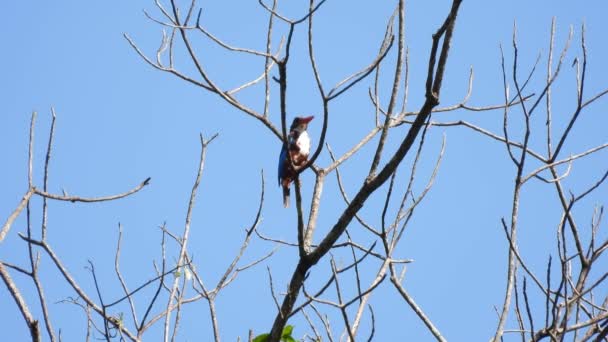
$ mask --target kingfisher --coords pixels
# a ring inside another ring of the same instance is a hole
[[[278,171],[278,184],[283,188],[283,204],[285,208],[289,207],[290,189],[290,185],[294,180],[296,176],[296,171],[293,167],[298,168],[304,165],[308,159],[311,144],[307,129],[309,123],[315,116],[309,116],[307,117],[294,117],[287,139],[287,146],[283,145],[279,158]],[[294,166],[290,164],[288,156],[288,151]]]

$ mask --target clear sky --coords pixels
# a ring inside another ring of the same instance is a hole
[[[48,191],[85,196],[106,195],[125,191],[151,176],[151,185],[132,197],[114,202],[90,204],[49,202],[49,242],[84,288],[94,295],[93,281],[85,267],[89,259],[95,264],[106,298],[121,296],[120,285],[114,275],[114,254],[119,221],[124,231],[121,265],[128,284],[133,288],[155,275],[152,260],[160,260],[160,227],[165,221],[170,231],[181,233],[199,156],[199,132],[208,137],[219,132],[219,137],[209,146],[207,161],[193,217],[190,250],[204,279],[213,285],[233,258],[257,210],[262,169],[266,178],[266,199],[260,231],[275,238],[296,241],[296,210],[282,208],[281,190],[274,184],[280,143],[263,125],[195,86],[154,69],[141,60],[122,36],[126,32],[154,60],[163,29],[143,16],[143,9],[160,18],[153,1],[1,1],[5,31],[0,59],[0,156],[3,165],[0,180],[0,215],[3,223],[27,189],[27,148],[30,114],[37,110],[34,177],[40,187],[52,105],[58,114]],[[434,187],[408,227],[397,256],[413,259],[403,284],[450,341],[486,341],[493,335],[497,319],[494,307],[502,306],[508,248],[499,220],[510,215],[514,170],[503,145],[460,127],[436,127],[430,131],[416,191],[422,191],[445,135],[448,147]],[[471,106],[500,104],[503,96],[499,44],[503,45],[508,66],[512,61],[512,24],[517,23],[522,78],[540,54],[541,62],[533,85],[537,94],[545,74],[551,18],[556,16],[556,50],[562,49],[571,24],[575,34],[554,94],[555,129],[560,133],[575,105],[575,57],[580,57],[580,27],[585,22],[588,59],[586,99],[607,88],[606,1],[502,1],[464,0],[459,14],[444,84],[441,106],[458,103],[466,93],[469,68],[475,73]],[[395,1],[327,1],[315,18],[316,55],[324,85],[327,89],[374,59]],[[219,296],[217,304],[222,339],[230,341],[246,337],[249,328],[259,333],[269,329],[276,312],[268,286],[266,266],[270,266],[278,292],[285,288],[296,261],[297,251],[282,246],[271,260],[243,274]],[[555,256],[554,235],[561,216],[552,186],[531,182],[522,199],[520,249],[540,274],[550,253]],[[203,25],[231,45],[264,50],[267,14],[254,0],[242,1],[200,1]],[[409,110],[417,110],[423,102],[424,81],[431,38],[449,10],[450,1],[408,1],[406,9],[406,34],[410,57]],[[368,79],[332,105],[328,141],[336,152],[344,152],[371,128],[374,110],[367,97]],[[386,280],[372,298],[377,321],[376,340],[430,341],[432,337]],[[226,89],[257,77],[262,71],[264,59],[224,52],[199,33],[192,38],[210,75]],[[305,114],[320,115],[321,105],[306,56],[305,25],[295,32],[290,70],[288,108],[290,115]],[[47,257],[42,256],[41,273],[55,328],[61,330],[65,341],[82,341],[86,325],[81,309],[58,301],[73,295]],[[604,99],[593,104],[575,126],[563,157],[607,142],[608,101]],[[574,165],[573,176],[565,181],[567,188],[577,194],[597,180],[608,167],[606,151]],[[9,341],[27,340],[29,333],[3,283],[0,287],[0,313],[3,338]],[[186,310],[179,340],[206,341],[212,337],[206,304],[199,302]],[[331,226],[344,207],[334,177],[329,177],[319,220],[318,240]],[[16,234],[26,230],[23,214],[0,246],[0,260],[27,266],[27,247]],[[343,167],[345,181],[351,197],[364,179],[376,140]],[[503,112],[454,112],[436,115],[438,121],[468,120],[500,134]],[[606,204],[608,189],[605,184],[575,212],[586,225],[590,221],[594,204]],[[31,281],[12,271],[36,317],[41,317]],[[276,245],[255,239],[244,257],[245,264],[271,251]],[[298,17],[306,10],[308,1],[287,1],[278,8],[289,17]],[[544,112],[533,119],[537,132],[531,146],[544,152]],[[377,225],[383,196],[374,196],[362,212]],[[264,100],[259,90],[243,92],[240,99],[260,111]],[[176,54],[176,67],[194,76],[194,68],[182,52]],[[302,316],[295,318],[295,337],[302,337],[309,329]],[[313,272],[312,288],[330,272],[326,263]],[[276,86],[269,116],[280,126]],[[32,201],[34,228],[40,225],[40,199]],[[303,175],[305,202],[310,198],[313,175]],[[327,307],[333,327],[341,327],[340,313]],[[314,143],[320,132],[320,120],[313,120],[309,129]],[[353,224],[354,234],[367,246],[373,241]],[[388,148],[392,152],[404,130],[395,130]],[[364,283],[369,283],[378,264],[369,263]],[[349,263],[349,253],[337,252],[335,256],[343,264]],[[325,150],[317,162],[324,167],[330,160]],[[286,27],[277,22],[276,44]],[[404,186],[408,174],[403,166],[399,185]],[[362,337],[370,331],[368,318],[364,319]],[[394,52],[384,68],[393,69]],[[171,244],[170,261],[178,250]],[[154,329],[147,338],[158,340]],[[381,91],[385,104],[388,86]]]

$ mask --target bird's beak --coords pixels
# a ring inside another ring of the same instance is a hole
[[[306,124],[310,122],[310,121],[314,119],[314,116],[308,116],[310,117],[305,117],[301,118],[301,123],[306,123]]]

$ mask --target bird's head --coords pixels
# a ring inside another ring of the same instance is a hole
[[[307,128],[310,121],[313,120],[314,116],[310,116],[306,117],[295,117],[291,125],[290,130],[291,131],[296,131],[301,132],[306,131]]]

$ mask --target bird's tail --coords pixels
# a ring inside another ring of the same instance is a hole
[[[290,188],[284,186],[283,189],[283,204],[285,208],[287,208],[289,207],[290,199]]]

